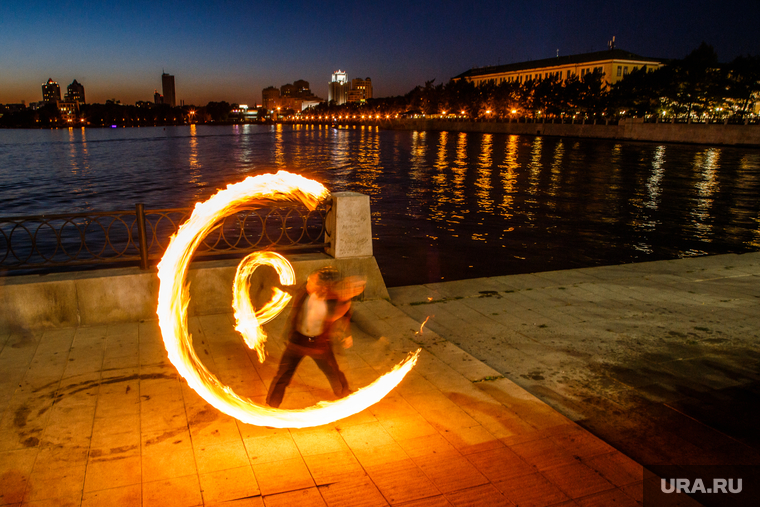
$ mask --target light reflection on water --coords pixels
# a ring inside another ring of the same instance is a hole
[[[246,176],[285,168],[320,180],[334,191],[357,191],[371,195],[375,254],[389,285],[679,257],[709,253],[738,252],[760,248],[760,150],[473,133],[386,131],[370,125],[336,129],[325,126],[242,126],[0,131],[0,197],[3,203],[2,216],[97,210],[133,209],[138,201],[150,208],[185,207]]]

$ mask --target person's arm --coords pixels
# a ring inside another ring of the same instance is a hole
[[[326,320],[331,323],[336,321],[344,317],[349,311],[351,307],[351,299],[343,301],[337,300],[332,300],[334,303],[334,307],[331,303],[328,308],[329,308],[328,315],[326,316]]]
[[[297,284],[291,285],[282,285],[278,278],[273,286],[273,287],[278,289],[289,294],[289,295],[294,296],[301,286]]]

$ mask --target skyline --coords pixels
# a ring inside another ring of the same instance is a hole
[[[41,85],[51,78],[64,88],[75,79],[86,87],[88,102],[101,103],[113,97],[125,104],[152,100],[154,90],[161,91],[161,72],[176,76],[176,103],[204,105],[210,101],[261,104],[261,89],[305,79],[316,96],[326,97],[331,74],[338,69],[346,70],[350,79],[372,77],[376,98],[404,94],[432,79],[438,84],[473,67],[503,64],[551,57],[603,50],[614,35],[617,47],[649,58],[682,58],[704,41],[714,47],[722,63],[741,55],[760,54],[760,40],[753,26],[760,13],[758,2],[680,2],[612,5],[604,1],[515,3],[487,1],[470,4],[449,1],[426,5],[411,5],[407,2],[353,3],[346,9],[338,5],[301,2],[259,6],[235,2],[155,4],[138,0],[128,5],[103,5],[90,2],[8,1],[0,7],[0,103],[36,102],[42,99]]]

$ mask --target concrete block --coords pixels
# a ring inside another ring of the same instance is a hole
[[[326,252],[334,258],[364,257],[373,255],[372,246],[371,219],[369,195],[353,192],[339,192],[332,194],[332,204],[331,209],[326,218],[326,227],[329,244]]]
[[[49,283],[41,283],[25,284],[13,279],[3,278],[0,282],[0,332],[17,332],[38,327],[76,326],[80,324],[77,305],[77,290],[73,280],[56,281]],[[39,279],[44,277],[33,277]]]
[[[118,268],[82,272],[0,278],[0,333],[44,328],[137,321],[156,318],[159,282],[156,271],[142,271],[137,268]],[[190,299],[188,317],[232,312],[232,286],[239,259],[231,260],[198,262],[191,265],[187,278],[189,285]],[[359,298],[364,300],[379,299],[390,299],[375,258],[370,256],[335,259],[323,253],[287,255],[294,268],[297,284],[305,282],[309,274],[322,267],[333,266],[344,276],[360,275],[367,278],[367,288]],[[276,271],[266,266],[255,271],[251,278],[251,299],[258,308],[271,298],[271,291],[276,279]]]
[[[114,322],[134,322],[155,316],[157,304],[158,280],[154,273],[143,273],[124,274],[120,276],[100,276],[80,279],[75,281],[81,325],[93,325]]]

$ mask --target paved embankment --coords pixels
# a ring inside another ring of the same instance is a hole
[[[427,327],[457,345],[643,465],[666,464],[760,464],[760,340],[760,253],[748,253],[459,281],[388,289],[395,305],[420,322],[431,315]]]
[[[608,505],[635,506],[642,498],[643,468],[470,355],[428,330],[419,335],[420,325],[384,299],[356,303],[353,347],[337,357],[353,388],[368,384],[420,345],[424,348],[418,363],[401,385],[384,400],[357,415],[317,428],[284,430],[245,425],[212,408],[182,381],[169,361],[155,320],[5,333],[0,338],[0,505],[153,505],[160,506],[223,505],[247,506],[324,505],[334,506],[433,505],[491,506]],[[282,350],[280,317],[269,326],[269,358],[261,365],[234,330],[231,313],[192,316],[188,321],[197,351],[206,366],[240,394],[262,404]],[[283,408],[304,407],[332,397],[328,382],[312,361],[304,360],[286,394]]]

